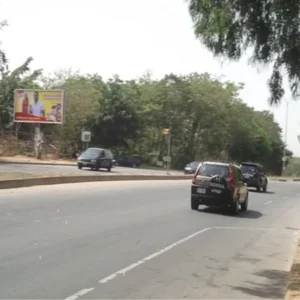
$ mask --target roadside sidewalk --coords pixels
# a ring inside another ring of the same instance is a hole
[[[17,156],[0,156],[0,164],[3,163],[8,163],[13,164],[11,163],[20,164],[27,164],[46,165],[51,165],[68,166],[72,166],[76,165],[76,160],[66,160],[60,159],[56,160],[46,159],[42,159],[40,160],[33,157]]]
[[[66,160],[60,159],[55,160],[53,159],[42,159],[40,160],[33,157],[28,157],[18,155],[20,156],[0,156],[0,165],[1,163],[14,164],[20,164],[41,165],[47,165],[68,166],[77,166],[76,159],[68,159],[70,160],[64,159]],[[166,171],[167,170],[157,167],[155,167],[143,165],[139,167],[139,169],[152,170],[162,171]],[[172,172],[181,172],[177,170],[169,170]]]
[[[17,164],[41,165],[47,165],[68,166],[76,166],[76,161],[74,158],[73,160],[61,159],[53,160],[55,159],[42,159],[40,160],[33,157],[28,157],[19,155],[17,156],[0,156],[0,163]],[[288,177],[287,177],[272,176],[268,177],[270,181],[280,181],[284,182],[289,181],[300,181],[300,178]],[[155,167],[145,166],[141,166],[140,169],[156,170],[163,171],[165,170],[160,168]],[[175,170],[169,170],[172,171],[180,172],[181,171]]]
[[[299,240],[297,248],[296,255],[294,259],[293,265],[291,269],[290,277],[290,281],[288,287],[285,298],[285,300],[299,300],[300,298],[300,240]]]

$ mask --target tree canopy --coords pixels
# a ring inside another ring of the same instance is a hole
[[[193,73],[185,75],[167,74],[163,79],[155,79],[148,73],[138,79],[124,80],[117,75],[105,81],[99,74],[82,74],[68,70],[62,70],[49,76],[43,75],[42,70],[30,71],[32,58],[28,58],[22,65],[14,70],[9,70],[5,55],[3,57],[0,82],[0,142],[8,136],[16,136],[17,144],[13,147],[14,153],[23,154],[33,150],[32,144],[34,128],[34,124],[15,124],[12,119],[14,96],[14,90],[18,88],[39,88],[43,89],[60,88],[65,89],[66,97],[65,120],[63,125],[42,124],[41,128],[44,134],[44,144],[51,147],[61,156],[69,156],[76,150],[82,150],[83,146],[80,140],[80,133],[83,128],[92,132],[91,146],[110,148],[115,155],[140,154],[145,162],[152,165],[161,165],[162,157],[167,155],[167,138],[162,133],[162,128],[171,128],[171,145],[172,167],[181,168],[188,162],[206,160],[229,160],[238,163],[242,161],[256,161],[264,164],[268,171],[277,174],[281,174],[282,159],[284,144],[281,138],[281,129],[269,111],[257,111],[244,103],[239,97],[244,85],[222,80],[207,73]]]
[[[249,107],[240,99],[239,94],[244,85],[221,80],[206,73],[202,74],[194,73],[183,76],[170,74],[159,80],[151,78],[149,74],[135,80],[123,80],[117,75],[105,81],[97,74],[90,74],[84,75],[67,71],[57,73],[49,78],[42,77],[38,82],[41,88],[63,88],[66,92],[66,109],[65,122],[62,126],[43,124],[43,130],[46,136],[46,143],[56,145],[62,155],[70,155],[69,149],[80,148],[80,130],[84,129],[92,131],[92,141],[91,145],[104,147],[112,149],[115,154],[141,154],[149,164],[154,164],[167,154],[167,145],[166,136],[162,135],[161,128],[170,128],[172,136],[172,167],[181,168],[190,161],[211,159],[218,160],[228,160],[239,162],[247,160],[262,162],[270,172],[280,173],[284,145],[281,139],[281,127],[274,121],[274,117],[269,111],[257,111]],[[0,86],[11,86],[6,97],[12,104],[13,88],[18,87],[30,87],[34,84],[28,78],[34,78],[39,73],[33,72],[30,77],[26,76],[20,81],[15,81],[14,77],[9,77],[0,81]],[[9,117],[2,121],[10,125]],[[159,152],[158,156],[152,153]]]
[[[267,64],[272,65],[273,71],[269,83],[270,91],[271,95],[269,100],[271,104],[279,104],[284,94],[283,83],[283,77],[287,75],[293,96],[297,97],[299,93],[300,67],[300,2],[291,0],[253,0],[249,1],[237,0],[189,0],[189,9],[194,25],[195,34],[206,47],[213,52],[214,55],[226,57],[233,60],[239,60],[246,51],[252,49],[252,63]]]

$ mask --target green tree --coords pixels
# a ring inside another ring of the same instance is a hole
[[[8,64],[7,66],[8,61],[4,50],[2,49],[0,49],[0,71],[3,72],[4,72],[5,68],[7,70],[8,68]],[[0,21],[0,30],[2,30],[6,25],[7,27],[7,23],[6,21],[2,21],[1,23]]]
[[[300,66],[300,2],[296,1],[289,1],[275,0],[269,1],[263,0],[259,1],[225,0],[189,0],[189,10],[193,20],[195,33],[202,43],[217,56],[224,56],[230,59],[239,60],[243,54],[248,50],[252,50],[252,62],[260,64],[270,64],[274,67],[269,83],[271,95],[270,100],[270,104],[278,104],[284,95],[284,90],[282,86],[283,76],[287,73],[291,90],[294,96],[298,96],[299,92]]]
[[[64,89],[66,101],[65,116],[64,122],[62,126],[58,125],[44,127],[45,132],[52,133],[52,137],[51,140],[60,140],[61,154],[69,150],[63,150],[69,148],[74,149],[80,140],[80,134],[82,129],[88,130],[92,128],[96,122],[99,112],[101,102],[103,98],[104,83],[101,77],[97,75],[81,75],[77,72],[73,72],[72,70],[61,70],[60,72],[56,72],[53,77],[43,77],[44,88],[59,88]]]
[[[37,80],[38,80],[41,74],[42,70],[36,70],[30,73],[30,64],[34,59],[30,57],[19,67],[12,71],[7,68],[1,70],[0,91],[0,130],[3,135],[5,129],[9,128],[12,129],[13,127],[13,117],[14,95],[14,89],[23,89],[38,88]]]
[[[135,104],[136,91],[132,88],[133,82],[124,82],[117,76],[115,76],[107,82],[104,88],[102,101],[100,103],[100,109],[98,113],[97,121],[93,128],[93,133],[94,141],[103,146],[110,147],[128,147],[128,139],[132,139],[137,136],[138,128],[138,116]],[[129,89],[129,85],[131,85],[131,89]]]

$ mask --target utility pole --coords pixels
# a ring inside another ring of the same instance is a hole
[[[286,102],[286,111],[285,122],[285,126],[284,143],[283,155],[282,162],[282,176],[286,168],[286,153],[287,143],[288,127],[289,104],[290,103],[287,99]]]
[[[163,135],[167,135],[167,157],[166,155],[163,159],[166,163],[167,161],[167,174],[169,175],[170,166],[171,158],[171,128],[163,128],[161,132],[162,132]]]
[[[167,155],[169,159],[167,161],[167,174],[169,175],[170,168],[171,156],[170,157],[171,153],[171,132],[169,128],[168,139],[168,151]]]

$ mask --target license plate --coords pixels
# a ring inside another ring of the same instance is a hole
[[[206,189],[204,188],[197,188],[197,193],[204,194],[206,193]]]
[[[84,162],[81,164],[86,165],[87,165],[87,162]]]

